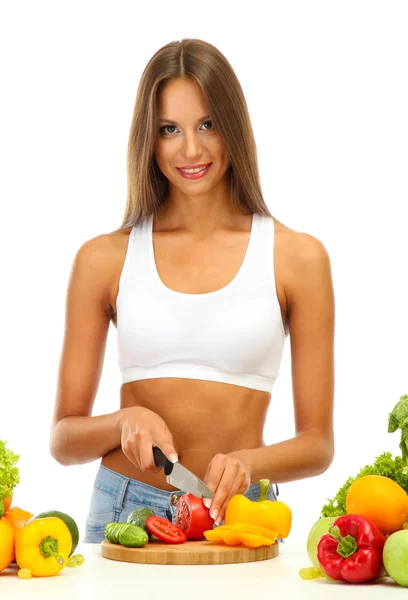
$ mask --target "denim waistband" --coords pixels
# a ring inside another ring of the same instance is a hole
[[[143,503],[148,497],[150,506],[165,509],[172,503],[172,496],[178,496],[185,492],[182,490],[169,491],[160,489],[140,481],[127,477],[100,464],[95,481],[95,487],[108,494],[115,496],[120,505],[125,499],[137,503]],[[251,483],[244,495],[252,500],[259,500],[260,488],[259,484]],[[271,485],[268,491],[267,498],[271,500],[276,500],[279,492],[277,485]],[[275,486],[276,492],[273,490]]]

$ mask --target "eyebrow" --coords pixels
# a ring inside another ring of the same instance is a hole
[[[159,122],[163,122],[170,123],[174,125],[177,125],[177,122],[173,121],[170,119],[163,118],[159,118]],[[197,120],[197,123],[201,122],[207,119],[211,118],[210,115],[206,115]]]

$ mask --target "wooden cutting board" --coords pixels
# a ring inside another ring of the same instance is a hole
[[[141,548],[132,548],[110,543],[105,539],[101,544],[102,557],[119,561],[149,564],[183,565],[212,564],[225,564],[249,562],[264,560],[276,557],[279,553],[279,543],[275,542],[271,545],[258,548],[249,548],[242,546],[229,546],[207,541],[189,541],[179,544],[169,544],[154,540]]]

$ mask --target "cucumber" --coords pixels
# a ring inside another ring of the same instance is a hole
[[[122,522],[110,522],[106,524],[105,529],[105,536],[108,541],[112,543],[119,544],[119,534],[123,527],[126,523]]]
[[[127,524],[128,526],[127,528],[122,530],[119,535],[119,543],[124,546],[135,547],[142,547],[147,544],[149,539],[147,533],[141,528],[131,524]]]
[[[106,524],[105,529],[105,537],[109,542],[129,547],[142,547],[148,543],[148,535],[142,528],[127,522],[111,522]]]
[[[69,556],[70,558],[78,546],[79,540],[79,530],[77,525],[73,518],[65,513],[58,511],[54,510],[50,510],[38,514],[32,517],[27,523],[34,521],[33,520],[50,517],[56,517],[62,520],[67,526],[71,534],[72,540],[72,547]]]
[[[141,508],[143,509],[138,509],[131,512],[128,517],[127,522],[142,528],[146,532],[151,540],[152,535],[149,531],[146,525],[146,519],[150,516],[156,516],[154,510],[147,508]]]

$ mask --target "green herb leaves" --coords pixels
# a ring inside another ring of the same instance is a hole
[[[7,448],[6,447],[7,442],[0,440],[0,501],[2,501],[8,496],[12,495],[13,489],[16,487],[20,480],[19,470],[15,465],[20,457]]]

